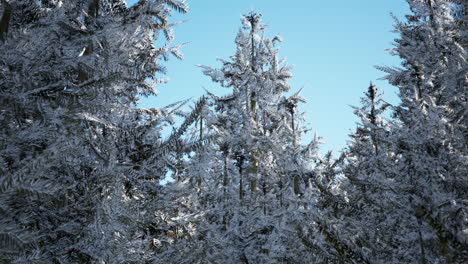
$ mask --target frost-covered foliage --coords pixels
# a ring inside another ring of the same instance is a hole
[[[363,256],[370,263],[375,260],[383,259],[390,262],[392,252],[386,248],[385,242],[396,233],[407,231],[400,229],[395,214],[384,214],[384,208],[397,211],[397,204],[402,202],[397,194],[393,193],[394,185],[392,170],[394,165],[392,161],[393,154],[391,148],[391,130],[393,123],[382,115],[389,105],[383,101],[382,96],[372,83],[361,100],[362,107],[354,107],[355,113],[361,120],[355,132],[350,135],[351,140],[344,154],[343,172],[345,179],[343,186],[348,204],[348,210],[336,220],[343,237],[349,238],[349,243],[355,250],[359,250]]]
[[[182,58],[177,46],[172,47],[173,35],[168,19],[172,11],[185,12],[187,8],[183,0],[141,0],[129,8],[123,0],[0,0],[0,263],[468,263],[467,170],[467,30],[466,0],[408,0],[412,12],[404,22],[396,20],[396,32],[400,34],[391,53],[402,58],[402,67],[377,67],[388,74],[385,79],[398,88],[401,101],[397,106],[387,104],[372,83],[355,112],[360,121],[347,146],[336,160],[330,152],[322,158],[318,154],[319,139],[305,145],[300,140],[306,131],[298,104],[304,101],[299,92],[288,96],[290,69],[278,56],[279,36],[267,39],[260,15],[252,13],[241,17],[242,25],[235,40],[236,52],[218,68],[200,66],[204,74],[229,91],[224,97],[209,93],[200,99],[187,114],[180,109],[188,101],[175,103],[160,109],[137,109],[138,96],[154,95],[154,85],[165,80],[159,76],[166,71],[158,60],[167,60],[169,54]],[[182,124],[164,140],[162,130],[167,124],[174,125],[173,115],[182,116]],[[165,185],[158,184],[168,174],[175,180]],[[162,47],[155,47],[155,39],[166,37]]]
[[[401,68],[379,68],[389,74],[384,78],[399,89],[401,103],[393,109],[394,119],[389,122],[377,122],[380,118],[372,119],[372,109],[376,109],[378,101],[371,103],[369,93],[363,111],[357,112],[362,121],[347,151],[347,160],[344,171],[348,184],[346,190],[349,203],[358,206],[359,210],[342,222],[345,231],[352,235],[357,247],[366,248],[365,255],[379,263],[466,263],[468,257],[467,210],[466,191],[468,184],[467,178],[466,89],[468,85],[466,43],[466,1],[423,0],[409,0],[413,14],[407,16],[407,22],[397,21],[396,30],[400,35],[392,52],[403,60]]]
[[[191,154],[186,165],[186,169],[172,185],[188,196],[176,199],[178,203],[188,205],[172,219],[177,219],[184,230],[189,222],[193,232],[181,232],[181,237],[173,241],[161,254],[161,258],[176,262],[201,263],[245,263],[312,262],[315,257],[299,239],[296,227],[306,220],[304,212],[308,209],[302,200],[308,185],[307,173],[311,173],[313,160],[317,158],[317,141],[305,146],[301,145],[301,136],[306,130],[300,123],[302,118],[296,104],[303,101],[298,92],[286,98],[285,92],[289,90],[288,80],[291,76],[288,66],[277,58],[278,49],[274,46],[281,40],[278,36],[271,39],[265,37],[265,25],[261,23],[260,15],[251,13],[242,17],[242,26],[235,40],[237,49],[229,61],[221,60],[222,65],[220,69],[202,66],[203,72],[222,86],[230,89],[230,93],[222,97],[209,93],[206,98],[208,104],[201,112],[196,130],[196,140],[200,140],[200,147]]]
[[[27,263],[146,263],[154,253],[150,250],[151,234],[148,230],[154,217],[150,214],[158,204],[158,179],[168,169],[164,158],[170,152],[161,152],[160,132],[163,121],[168,121],[174,107],[162,109],[134,109],[140,95],[153,95],[154,82],[165,81],[155,74],[165,70],[157,61],[171,52],[180,57],[178,49],[167,46],[173,39],[168,18],[173,8],[184,13],[186,9],[185,1],[139,1],[130,8],[121,0],[86,0],[73,1],[61,0],[35,1],[1,0],[0,12],[0,216],[0,262]],[[168,40],[163,48],[154,47],[154,41],[162,31]]]

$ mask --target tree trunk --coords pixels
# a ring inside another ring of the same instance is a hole
[[[0,39],[1,41],[5,40],[6,36],[6,35],[8,32],[9,23],[11,16],[12,9],[9,3],[5,0],[1,0],[1,2],[3,6],[4,11],[0,21]]]

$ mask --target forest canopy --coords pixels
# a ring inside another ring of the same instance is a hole
[[[304,106],[308,104],[297,87],[290,85],[291,67],[279,54],[279,45],[287,45],[279,35],[271,37],[261,14],[252,11],[241,16],[238,33],[233,32],[233,55],[218,59],[218,66],[198,65],[200,72],[227,91],[222,94],[207,92],[195,101],[189,99],[153,108],[138,107],[141,98],[155,95],[158,85],[165,82],[166,62],[170,59],[183,59],[182,45],[175,43],[173,27],[181,23],[171,18],[172,14],[189,12],[186,0],[140,0],[131,6],[122,0],[0,0],[0,263],[325,263],[468,263],[467,169],[468,161],[467,138],[467,5],[463,0],[407,0],[411,12],[402,20],[394,19],[398,36],[389,52],[401,60],[400,67],[377,66],[387,82],[398,90],[399,102],[394,105],[386,101],[380,88],[371,83],[363,89],[361,104],[351,107],[359,121],[349,136],[349,143],[336,157],[330,152],[320,152],[320,137],[305,142],[304,134],[311,129],[304,123]],[[174,128],[167,135],[166,127]]]

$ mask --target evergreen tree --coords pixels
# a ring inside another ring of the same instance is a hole
[[[391,83],[399,88],[402,103],[396,108],[396,115],[401,124],[395,131],[394,148],[395,158],[395,168],[400,174],[396,181],[400,190],[399,194],[406,197],[406,221],[401,224],[411,226],[411,234],[416,234],[410,239],[405,239],[406,252],[411,252],[420,257],[410,260],[422,263],[463,263],[467,257],[466,245],[467,241],[463,230],[466,228],[464,193],[467,184],[466,173],[467,158],[466,139],[466,98],[467,77],[466,70],[466,33],[462,25],[466,25],[466,17],[457,17],[459,9],[466,5],[456,1],[409,1],[414,16],[408,16],[408,24],[398,23],[397,27],[402,37],[397,42],[395,51],[403,60],[403,69],[391,71],[387,78]],[[407,245],[409,241],[414,241],[411,246]]]
[[[387,80],[399,89],[401,102],[393,111],[395,119],[387,129],[376,127],[371,122],[363,123],[369,136],[356,134],[351,145],[348,165],[345,170],[350,183],[347,192],[362,210],[360,214],[352,215],[348,221],[351,231],[362,230],[357,241],[370,250],[368,254],[381,262],[404,263],[464,263],[467,259],[466,242],[466,205],[463,198],[466,185],[466,111],[466,34],[463,27],[466,23],[466,16],[462,10],[466,4],[459,1],[416,0],[408,2],[413,14],[408,16],[406,24],[397,20],[396,28],[401,37],[397,39],[392,53],[403,59],[403,68],[379,68],[388,73]],[[385,133],[375,133],[380,130]]]
[[[293,212],[300,205],[299,198],[303,193],[306,185],[302,174],[316,154],[315,142],[305,147],[301,145],[300,138],[305,129],[300,125],[301,114],[297,109],[297,104],[303,100],[298,93],[288,97],[283,94],[289,90],[288,80],[291,76],[288,66],[282,66],[283,62],[278,60],[275,45],[281,40],[279,36],[269,39],[264,36],[265,25],[261,23],[261,15],[251,13],[242,17],[243,25],[236,38],[236,54],[232,56],[230,61],[221,60],[223,68],[219,69],[202,66],[204,73],[221,86],[231,89],[231,93],[224,96],[218,96],[208,93],[208,106],[200,117],[197,129],[199,133],[198,139],[205,139],[190,159],[186,172],[175,185],[180,185],[183,193],[190,192],[190,211],[195,210],[195,215],[186,210],[186,216],[194,223],[196,236],[176,242],[163,255],[171,259],[187,260],[192,263],[213,262],[223,262],[234,263],[242,262],[265,263],[277,261],[304,261],[295,253],[305,249],[301,242],[294,237],[296,231],[291,226],[292,222],[298,223]],[[305,256],[309,259],[314,256],[305,254],[300,257]]]
[[[391,130],[393,123],[383,117],[384,110],[391,105],[384,102],[376,87],[371,83],[365,95],[361,100],[362,107],[354,107],[355,113],[360,119],[357,129],[351,136],[351,141],[344,153],[343,173],[346,179],[342,185],[351,210],[342,216],[338,223],[344,237],[349,237],[351,247],[355,250],[359,250],[367,260],[398,261],[392,258],[391,251],[386,244],[394,234],[400,232],[396,215],[402,213],[396,205],[400,202],[394,192],[395,187],[392,178],[395,174],[390,174],[394,166],[391,149]],[[394,214],[386,214],[384,210],[392,210]]]
[[[184,1],[140,1],[130,8],[121,0],[61,1],[57,0],[35,1],[3,0],[1,5],[0,36],[0,198],[0,258],[2,262],[29,263],[43,262],[72,263],[104,262],[109,263],[129,263],[144,262],[151,259],[150,238],[146,237],[148,220],[152,209],[149,205],[157,199],[158,179],[167,169],[163,162],[163,154],[149,146],[159,147],[158,139],[161,125],[170,115],[170,109],[155,109],[138,110],[133,107],[138,101],[138,95],[150,95],[154,93],[152,83],[145,80],[150,78],[157,82],[164,80],[154,75],[165,70],[156,61],[170,52],[180,56],[176,48],[156,48],[153,44],[160,30],[164,32],[169,42],[173,39],[168,21],[171,10],[186,11]]]

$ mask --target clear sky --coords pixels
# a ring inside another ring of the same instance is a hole
[[[267,35],[272,37],[279,33],[285,41],[281,45],[280,58],[286,58],[288,64],[293,66],[293,77],[290,82],[293,92],[304,86],[302,96],[309,102],[301,105],[301,110],[306,113],[306,120],[313,132],[306,139],[311,137],[315,133],[323,138],[322,152],[329,150],[340,151],[346,144],[350,131],[354,130],[357,120],[350,105],[359,105],[359,99],[372,81],[383,90],[385,99],[393,104],[397,102],[397,89],[377,79],[385,75],[374,68],[374,65],[399,66],[400,62],[398,58],[390,55],[386,49],[391,48],[396,34],[392,33],[394,21],[390,13],[400,18],[409,13],[406,0],[360,0],[356,1],[342,0],[294,0],[288,1],[266,0],[238,0],[234,1],[206,0],[188,0],[189,12],[183,15],[174,15],[172,21],[189,20],[175,28],[176,44],[189,42],[182,50],[185,57],[181,62],[174,57],[165,64],[168,70],[169,83],[158,86],[159,96],[142,99],[140,107],[161,107],[177,101],[192,97],[196,99],[204,94],[204,88],[215,94],[224,94],[226,90],[211,81],[209,77],[203,75],[197,64],[219,67],[220,65],[216,58],[227,58],[235,52],[234,39],[240,25],[240,16],[252,10],[263,14],[263,22],[268,24]],[[136,1],[127,1],[131,4]]]

